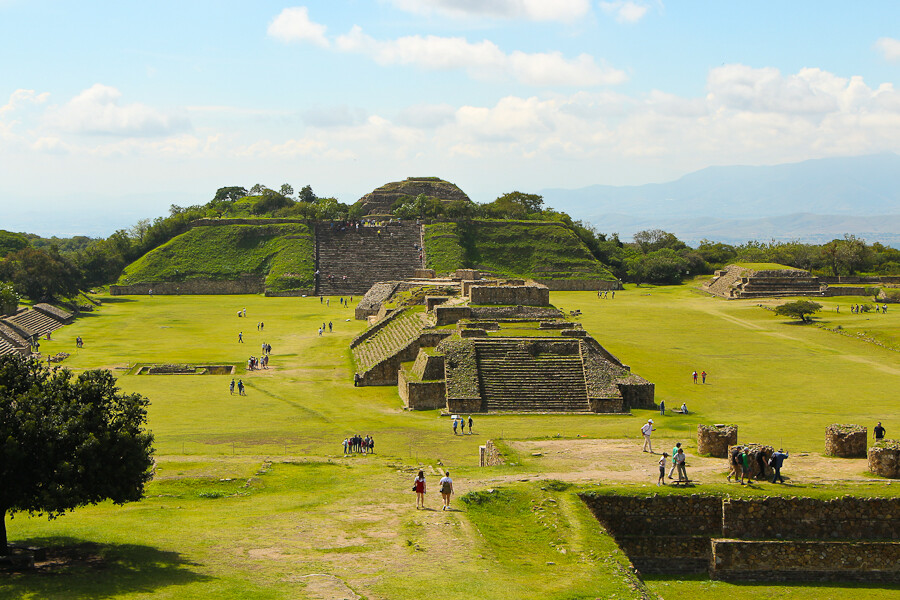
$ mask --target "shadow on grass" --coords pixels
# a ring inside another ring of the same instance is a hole
[[[762,581],[758,582],[748,581],[722,581],[722,583],[749,589],[756,588],[762,588],[760,592],[761,596],[767,596],[773,587],[796,588],[807,588],[811,586],[818,588],[892,590],[900,590],[900,584],[894,584],[874,582],[865,582],[835,581],[825,582],[812,580],[810,581]],[[641,579],[648,583],[663,583],[675,581],[686,581],[708,583],[712,581],[707,574],[642,574]]]
[[[128,594],[152,594],[155,590],[174,585],[183,585],[210,580],[209,576],[198,573],[192,567],[199,566],[175,552],[161,550],[153,547],[133,544],[98,544],[71,537],[43,537],[15,541],[14,547],[38,547],[46,549],[46,561],[37,562],[34,568],[11,573],[0,580],[0,597],[8,599],[33,598],[104,598]]]
[[[128,297],[118,296],[113,297],[106,297],[102,299],[102,304],[113,303],[137,302],[137,300]]]

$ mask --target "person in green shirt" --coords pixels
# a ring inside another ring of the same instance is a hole
[[[672,456],[672,465],[668,475],[668,479],[673,479],[673,475],[676,469],[677,465],[676,459],[678,452],[681,447],[681,443],[679,442],[673,447]]]
[[[740,483],[742,485],[744,485],[744,477],[746,476],[748,480],[749,485],[752,481],[750,474],[750,459],[745,448],[741,453],[739,458],[739,462],[741,466]]]

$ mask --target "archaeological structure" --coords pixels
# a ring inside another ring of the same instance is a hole
[[[405,406],[412,410],[443,409],[450,413],[517,412],[578,413],[622,413],[634,408],[655,408],[654,385],[634,373],[593,338],[579,324],[550,304],[548,287],[523,280],[481,279],[477,271],[460,269],[453,278],[436,278],[376,283],[357,307],[357,318],[369,319],[372,325],[351,343],[357,385],[397,385]]]
[[[0,318],[0,355],[15,353],[29,355],[32,351],[32,341],[66,325],[72,322],[73,314],[46,303],[39,303],[30,308],[26,307],[19,309],[13,314]]]

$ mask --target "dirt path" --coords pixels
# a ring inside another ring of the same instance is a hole
[[[641,453],[639,441],[609,440],[542,440],[535,441],[510,442],[509,446],[521,455],[524,466],[534,468],[534,474],[485,478],[485,485],[505,480],[530,479],[556,479],[573,482],[626,483],[657,483],[659,454]],[[795,484],[850,483],[871,483],[876,480],[866,476],[867,464],[865,459],[842,459],[826,458],[816,453],[791,453],[782,470],[786,479]],[[691,479],[701,483],[725,483],[726,459],[698,457],[689,453],[687,459],[687,471]],[[670,452],[675,440],[661,439],[654,442],[656,452]]]

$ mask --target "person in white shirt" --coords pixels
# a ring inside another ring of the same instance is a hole
[[[653,420],[649,419],[647,423],[642,426],[641,431],[644,437],[643,453],[649,451],[652,455],[653,453],[651,441],[651,432],[656,430],[653,427]]]
[[[444,506],[443,504],[442,510],[450,510],[450,498],[453,493],[453,483],[447,470],[444,477],[439,482],[440,492],[443,498]]]

